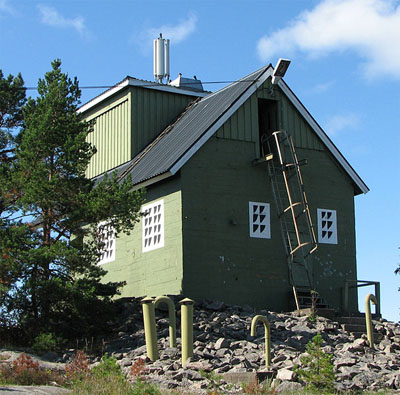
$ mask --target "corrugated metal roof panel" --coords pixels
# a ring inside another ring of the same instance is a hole
[[[272,74],[272,65],[260,69],[216,92],[208,95],[190,106],[176,122],[165,129],[158,137],[133,159],[115,169],[121,177],[130,174],[135,185],[163,174],[174,174],[201,146],[234,111],[244,102],[267,77]],[[281,79],[278,85],[293,103],[315,132],[326,145],[328,149],[343,167],[350,177],[362,192],[368,192],[368,188],[346,160],[333,144],[301,103]]]
[[[128,170],[135,184],[169,171],[176,162],[236,101],[250,86],[256,82],[258,78],[267,68],[265,67],[214,93],[207,96],[191,106],[177,122],[166,130],[159,140],[156,139],[152,146],[147,147],[147,151],[143,156],[143,152],[131,161],[131,168],[129,169],[129,164],[124,165],[125,171]]]

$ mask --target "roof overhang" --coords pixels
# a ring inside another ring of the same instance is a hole
[[[332,141],[315,120],[312,116],[285,82],[281,79],[278,84],[280,88],[285,94],[294,106],[300,113],[318,136],[334,157],[338,162],[344,169],[353,181],[355,185],[359,188],[359,191],[365,194],[370,190],[360,177],[341,153]]]
[[[196,97],[203,97],[209,94],[208,92],[198,92],[168,85],[155,83],[153,82],[136,79],[128,76],[122,81],[85,104],[78,108],[77,112],[82,113],[89,110],[98,104],[110,97],[116,94],[128,86],[145,88],[155,90],[189,96]]]
[[[331,140],[315,120],[293,92],[282,79],[277,84],[290,101],[300,113],[324,144],[333,156],[343,168],[352,180],[359,191],[365,194],[369,191],[368,187],[337,148]],[[173,166],[170,170],[171,174],[175,174],[204,144],[233,114],[267,79],[273,75],[273,69],[271,65],[259,78],[258,81],[253,84],[218,120]]]
[[[176,174],[185,163],[207,142],[210,137],[216,133],[221,126],[238,110],[245,102],[268,78],[268,77],[272,76],[273,70],[272,66],[267,68],[263,74],[237,99],[232,105],[200,138],[178,161],[174,164],[170,170],[171,174]],[[207,96],[204,100],[208,100]],[[213,93],[216,94],[220,91]],[[226,87],[222,89],[228,89]]]
[[[260,87],[261,87],[268,78],[272,77],[274,70],[271,64],[263,69],[265,69],[257,78],[214,122],[198,139],[167,171],[144,180],[138,182],[137,188],[150,185],[172,176],[176,174],[190,159],[218,130],[245,102]],[[296,96],[282,79],[277,84],[288,99],[303,117],[312,129],[321,140],[328,150],[354,183],[356,194],[362,193],[366,193],[370,190],[360,177],[341,153],[323,130]],[[79,109],[82,113],[99,102],[112,95],[127,86],[140,86],[148,88],[168,91],[181,94],[185,91],[169,86],[151,83],[146,83],[146,81],[132,79],[128,78],[91,102]],[[191,91],[186,91],[186,94],[193,96],[203,97],[202,102],[206,101],[210,98],[235,84],[235,82],[214,93],[198,93]]]

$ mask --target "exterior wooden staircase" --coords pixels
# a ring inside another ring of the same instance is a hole
[[[341,324],[342,329],[343,329],[357,338],[360,338],[362,335],[367,333],[365,314],[364,313],[360,313],[356,316],[335,317],[335,321]],[[382,340],[383,336],[382,334],[374,330],[374,338],[376,342]]]

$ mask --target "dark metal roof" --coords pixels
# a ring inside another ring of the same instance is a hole
[[[121,179],[130,174],[134,184],[149,183],[155,182],[161,178],[175,174],[223,123],[255,90],[265,80],[271,75],[273,70],[272,65],[268,65],[231,84],[216,92],[195,100],[186,109],[175,123],[169,126],[157,136],[155,140],[151,143],[133,159],[115,168],[108,171],[108,173],[116,172]],[[278,84],[284,93],[303,117],[354,182],[360,192],[367,193],[369,189],[306,109],[282,79]],[[96,177],[96,181],[100,181],[105,175],[102,174]]]
[[[177,121],[173,124],[167,127],[159,136],[134,158],[130,161],[125,163],[114,169],[118,175],[123,177],[130,173],[134,185],[169,171],[174,164],[214,125],[225,112],[229,110],[234,103],[247,91],[251,85],[256,83],[259,77],[267,70],[269,66],[260,69],[218,91],[207,96],[190,104]]]

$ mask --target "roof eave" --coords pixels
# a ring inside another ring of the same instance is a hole
[[[342,166],[354,183],[357,188],[355,188],[355,196],[361,193],[365,194],[369,192],[369,188],[338,149],[332,141],[300,101],[294,93],[282,79],[278,82],[278,85],[282,90],[291,102],[304,118],[322,141],[338,162]]]
[[[175,175],[182,167],[208,140],[212,136],[250,96],[264,83],[267,78],[271,76],[273,71],[272,67],[268,66],[265,70],[261,75],[258,80],[253,83],[236,101],[230,108],[226,110],[208,130],[198,139],[196,143],[192,145],[178,161],[170,168],[170,172]]]
[[[190,90],[174,87],[169,85],[153,83],[154,82],[145,81],[133,78],[128,76],[122,81],[114,86],[93,99],[78,108],[77,113],[83,113],[91,109],[95,106],[112,96],[116,94],[128,86],[139,87],[183,95],[197,97],[202,97],[207,96],[210,92],[198,92]]]

